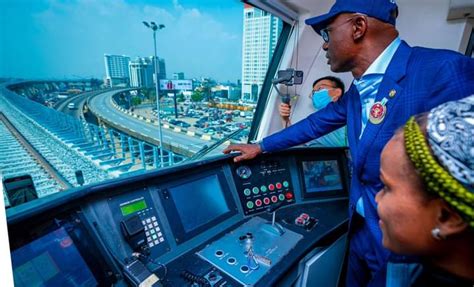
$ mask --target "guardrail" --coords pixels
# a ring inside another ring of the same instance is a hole
[[[187,129],[176,125],[174,125],[167,123],[162,123],[162,127],[166,129],[172,130],[176,132],[203,139],[208,141],[221,139],[210,134],[193,131]],[[112,104],[116,110],[118,110],[128,115],[141,120],[145,121],[146,123],[150,123],[154,125],[158,126],[158,122],[157,120],[149,119],[123,108],[119,105],[116,102],[112,96]]]

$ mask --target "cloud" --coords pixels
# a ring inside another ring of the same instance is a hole
[[[174,9],[178,11],[180,11],[184,10],[184,7],[183,6],[179,4],[178,0],[174,0],[172,1],[173,3]]]

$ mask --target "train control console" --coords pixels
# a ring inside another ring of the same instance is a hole
[[[270,222],[259,217],[254,217],[248,221],[198,252],[199,256],[209,262],[217,268],[230,276],[244,286],[253,286],[270,270],[272,266],[280,262],[295,246],[303,236],[286,228],[277,228]]]
[[[345,245],[340,243],[347,229],[347,190],[350,183],[345,149],[298,148],[274,154],[265,154],[251,161],[234,163],[232,154],[129,177],[121,178],[52,195],[8,209],[7,216],[12,260],[16,285],[21,286],[260,286],[304,286],[325,277],[324,284],[328,284],[328,278],[337,278],[343,261]],[[331,254],[332,269],[316,276],[319,262],[328,262],[325,254]]]

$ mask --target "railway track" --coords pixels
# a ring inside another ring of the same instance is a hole
[[[4,114],[0,112],[0,120],[7,128],[11,133],[25,149],[37,162],[46,172],[49,176],[57,182],[61,187],[61,188],[65,190],[73,187],[40,153],[39,153],[21,133],[8,119]]]

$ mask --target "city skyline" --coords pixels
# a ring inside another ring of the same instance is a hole
[[[140,56],[151,56],[153,52],[153,40],[151,31],[142,25],[142,21],[153,21],[164,24],[166,28],[157,32],[157,43],[158,57],[165,59],[170,75],[177,72],[183,72],[190,78],[210,77],[222,82],[228,81],[237,82],[241,77],[242,31],[242,18],[243,4],[236,0],[223,1],[173,0],[157,3],[150,0],[138,1],[117,1],[73,0],[65,2],[50,0],[33,1],[21,0],[0,0],[0,77],[31,78],[88,78],[92,77],[103,79],[105,75],[103,60],[104,54],[127,55],[133,58]]]

